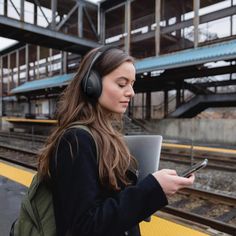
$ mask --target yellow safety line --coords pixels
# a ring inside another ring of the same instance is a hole
[[[214,152],[221,153],[236,154],[236,150],[232,149],[218,148],[209,147],[201,146],[193,146],[193,150],[203,151]],[[174,148],[172,147],[186,149],[191,149],[191,145],[175,144],[167,143],[163,143],[162,145],[163,147],[167,147]]]
[[[152,222],[142,222],[140,225],[142,236],[157,236],[155,235],[168,236],[208,236],[208,234],[203,233],[184,226],[156,216],[152,216],[151,221]],[[0,175],[6,177],[27,187],[29,186],[32,180],[32,179],[36,172],[34,171],[30,171],[24,170],[13,166],[13,165],[2,163],[4,162],[0,161]]]
[[[193,229],[189,227],[184,226],[164,219],[157,216],[152,216],[151,218],[151,222],[142,222],[140,225],[141,231],[141,235],[144,236],[155,236],[159,235],[164,236],[208,236],[210,235]]]
[[[57,120],[52,120],[44,119],[46,120],[40,119],[34,119],[18,118],[7,118],[4,120],[11,122],[19,122],[34,123],[47,123],[56,124],[57,122]]]
[[[32,179],[36,172],[34,171],[32,171],[32,172],[21,169],[18,168],[11,165],[5,164],[2,162],[0,162],[0,175],[12,180],[21,184],[28,187],[30,184],[32,180]]]

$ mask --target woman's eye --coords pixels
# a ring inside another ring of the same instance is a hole
[[[118,84],[119,87],[122,88],[126,86],[127,85],[122,84]]]

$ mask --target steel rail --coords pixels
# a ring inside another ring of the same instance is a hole
[[[30,164],[23,162],[13,159],[10,159],[1,155],[0,156],[0,160],[1,160],[17,165],[33,170],[37,170],[37,167],[32,165],[33,164]]]
[[[230,171],[235,172],[236,170],[236,165],[234,166],[231,165],[233,164],[226,165],[224,164],[227,164],[227,160],[225,160],[223,165],[211,164],[213,163],[208,162],[207,168],[215,169],[220,170]],[[165,161],[169,161],[177,163],[186,164],[191,164],[191,161],[189,157],[189,160],[177,159],[171,158],[169,157],[165,157],[161,156],[161,160]],[[223,160],[222,161],[223,163]]]
[[[179,217],[192,221],[205,225],[207,225],[222,232],[224,232],[232,235],[236,235],[236,226],[231,225],[223,222],[208,218],[208,217],[201,216],[194,213],[189,213],[182,210],[180,210],[170,206],[167,206],[160,210],[162,211]]]
[[[9,149],[13,151],[23,152],[24,153],[35,155],[39,154],[37,153],[39,152],[27,149],[14,146],[10,145],[2,144],[0,144],[0,148],[4,148]]]
[[[219,203],[227,204],[229,205],[236,206],[236,198],[232,196],[229,196],[224,194],[212,192],[200,189],[192,188],[184,188],[177,192],[181,194],[183,194],[194,195],[200,197],[204,199],[209,199],[213,201],[217,201]]]

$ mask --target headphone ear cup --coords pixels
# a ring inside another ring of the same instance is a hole
[[[84,93],[89,97],[93,98],[97,98],[101,95],[102,89],[102,82],[100,76],[95,70],[91,70],[89,74],[88,79],[87,77],[85,82],[84,80],[83,87]]]

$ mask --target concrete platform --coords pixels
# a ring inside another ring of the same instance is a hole
[[[24,195],[27,190],[27,187],[17,183],[7,178],[0,176],[0,228],[1,230],[0,235],[4,236],[8,236],[10,231],[11,223],[17,218],[19,211],[20,203]]]

